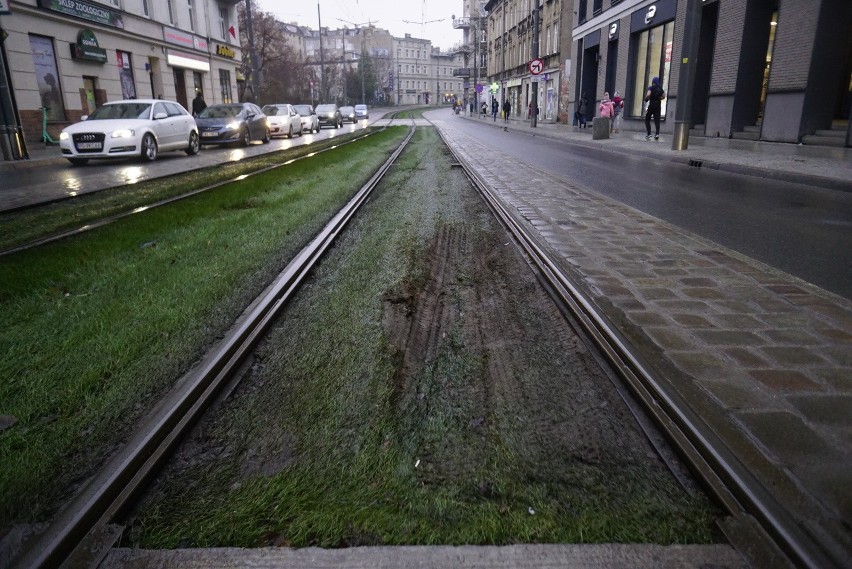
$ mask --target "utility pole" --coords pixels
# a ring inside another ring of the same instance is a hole
[[[540,13],[539,0],[536,0],[533,16],[533,36],[531,44],[532,48],[531,60],[539,57],[540,46],[539,45]],[[532,94],[530,106],[530,126],[534,128],[537,127],[538,103],[538,86],[537,75],[532,75]]]
[[[678,85],[678,95],[676,100],[675,121],[672,143],[672,150],[686,150],[688,146],[689,131],[691,120],[692,103],[700,35],[701,21],[701,0],[688,0],[685,17],[683,46]]]
[[[320,94],[318,98],[323,101],[327,96],[324,68],[324,55],[322,37],[322,32],[320,8],[319,2],[317,6],[318,12],[318,21],[320,53],[320,64],[321,86]]]

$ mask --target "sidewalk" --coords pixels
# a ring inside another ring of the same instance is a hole
[[[466,132],[466,120],[448,116],[435,122],[450,145],[515,213],[516,218],[536,233],[540,244],[652,370],[666,392],[683,401],[719,442],[794,522],[799,530],[819,544],[812,567],[850,567],[852,562],[852,340],[852,302],[597,193],[567,184],[499,151],[489,150]],[[698,145],[678,160],[723,157],[725,167],[774,168],[779,177],[800,176],[849,184],[852,174],[848,160],[799,156],[800,162],[759,149],[751,153]],[[572,144],[596,144],[616,152],[643,152],[663,160],[676,158],[665,142],[644,141],[644,134],[626,133],[616,139],[591,142],[591,133],[559,125],[540,125],[534,133]],[[511,123],[506,128],[531,130],[527,124]]]
[[[532,128],[528,120],[511,119],[508,123],[498,117],[496,122],[489,117],[469,117],[459,114],[451,118],[475,121],[499,128],[557,140],[564,143],[595,147],[605,151],[642,156],[689,165],[832,189],[852,192],[852,148],[836,148],[689,136],[688,149],[681,151],[672,150],[672,134],[661,133],[660,140],[645,140],[644,124],[641,132],[623,130],[608,139],[592,140],[592,122],[584,129],[559,123],[539,122]]]

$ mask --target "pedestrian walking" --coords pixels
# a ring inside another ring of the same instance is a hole
[[[645,139],[648,140],[651,138],[651,118],[654,117],[655,129],[654,139],[659,140],[660,121],[661,109],[661,103],[666,97],[665,93],[661,86],[659,77],[654,77],[645,95],[644,100],[648,102],[648,107],[645,115],[646,135]]]
[[[192,111],[193,117],[196,117],[207,108],[206,103],[200,90],[198,90],[196,96],[193,100],[192,105]]]
[[[506,99],[503,104],[502,107],[504,118],[504,122],[508,123],[509,121],[509,117],[511,109],[511,105],[508,99]]]
[[[496,119],[499,112],[500,107],[498,102],[496,98],[492,97],[491,109],[493,122],[496,122]]]
[[[579,128],[586,128],[586,115],[588,107],[588,99],[585,93],[582,93],[579,103],[577,113],[577,124]]]
[[[599,116],[608,118],[610,122],[610,132],[611,128],[612,121],[614,114],[614,107],[608,92],[604,92],[604,95],[600,102],[599,109]]]
[[[614,116],[613,118],[611,132],[618,133],[620,132],[621,117],[624,105],[624,100],[620,95],[619,91],[616,90],[612,99],[614,111]]]

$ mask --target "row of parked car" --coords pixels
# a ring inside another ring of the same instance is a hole
[[[189,155],[197,154],[203,144],[239,144],[245,146],[255,139],[268,144],[273,136],[300,136],[305,132],[318,132],[322,126],[341,127],[345,118],[353,123],[369,117],[367,105],[339,108],[334,104],[322,104],[314,108],[310,105],[272,104],[260,107],[252,103],[215,104],[207,107],[195,117],[177,102],[157,99],[131,99],[104,104],[82,120],[64,129],[59,136],[62,155],[75,165],[82,165],[94,158],[124,158],[138,156],[144,161],[154,161],[161,151],[182,150]]]

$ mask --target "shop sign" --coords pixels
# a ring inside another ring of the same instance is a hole
[[[609,27],[608,38],[610,41],[618,38],[619,27],[619,22],[617,21],[611,23]]]
[[[38,0],[38,4],[41,8],[54,11],[100,24],[114,27],[124,29],[124,25],[121,13],[97,4],[86,2],[82,0]]]
[[[11,15],[10,4],[10,0],[0,0],[0,15]]]
[[[170,66],[208,72],[210,71],[210,64],[207,58],[199,55],[168,50],[167,53],[167,62]]]
[[[636,11],[631,14],[631,32],[641,31],[664,23],[675,18],[677,4],[677,0],[658,0],[657,2]]]
[[[202,51],[207,51],[208,47],[207,41],[204,39],[182,31],[164,26],[163,31],[163,38],[166,42],[188,48],[196,49]]]
[[[70,43],[72,59],[81,60],[93,61],[101,63],[107,63],[107,57],[106,50],[100,47],[97,39],[94,33],[88,29],[83,29],[78,32],[77,43]]]
[[[233,59],[236,57],[236,53],[234,49],[233,49],[228,46],[220,44],[216,44],[216,53],[217,55]]]

